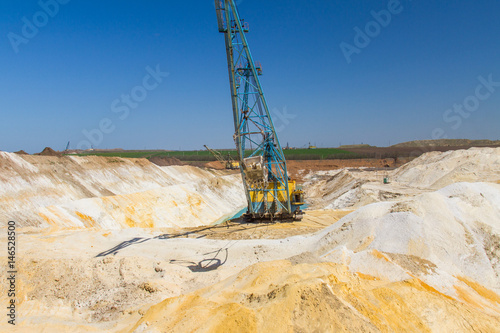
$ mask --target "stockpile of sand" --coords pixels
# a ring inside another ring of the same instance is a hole
[[[344,169],[339,171],[327,172],[316,172],[308,175],[305,185],[307,200],[311,209],[345,209],[352,210],[374,202],[399,200],[417,195],[428,190],[415,188],[393,182],[390,184],[383,184],[383,178],[389,174],[383,171],[368,171],[363,169],[355,171]]]
[[[354,206],[364,197],[363,193],[362,185],[370,182],[366,179],[358,178],[352,173],[345,169],[332,173],[334,174],[318,172],[308,175],[308,181],[306,184],[306,190],[307,200],[313,209],[321,208],[340,209]],[[368,199],[365,203],[371,203],[373,200]]]
[[[436,152],[427,153],[396,170],[392,175],[392,179],[398,183],[413,187],[431,189],[438,189],[456,182],[496,182],[500,181],[500,148],[472,148],[468,150],[449,151],[444,153]]]
[[[331,261],[347,263],[353,270],[367,274],[393,279],[407,278],[411,276],[399,267],[395,269],[388,269],[386,264],[374,251],[397,254],[422,259],[431,262],[440,270],[452,276],[467,276],[500,293],[500,185],[481,183],[457,183],[435,192],[422,194],[416,197],[398,202],[385,202],[368,205],[347,216],[333,226],[326,229],[320,233],[315,252],[320,256]]]
[[[49,147],[47,147],[41,152],[34,155],[47,156],[62,156],[62,153],[56,151]]]
[[[133,227],[157,227],[194,226],[212,223],[241,209],[245,202],[244,194],[239,176],[217,171],[206,171],[192,167],[160,167],[151,163],[145,159],[127,159],[90,156],[84,157],[29,156],[0,152],[0,223],[4,225],[10,220],[15,220],[19,226],[54,227],[92,227],[108,229],[115,229]]]

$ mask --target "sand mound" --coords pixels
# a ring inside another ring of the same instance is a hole
[[[423,194],[414,198],[396,202],[388,202],[372,204],[359,209],[320,233],[315,252],[325,259],[337,262],[349,262],[349,266],[356,271],[390,279],[409,278],[405,270],[388,268],[380,265],[383,261],[379,261],[372,251],[377,251],[417,257],[431,262],[441,270],[453,276],[467,276],[500,293],[500,204],[500,186],[495,184],[477,183],[456,183],[436,192]]]
[[[28,153],[23,150],[18,150],[20,151],[15,152],[15,154],[22,155],[30,155]]]
[[[49,147],[47,147],[41,152],[34,155],[47,156],[62,156],[62,153],[56,151]]]
[[[382,171],[352,171],[344,169],[336,172],[316,172],[307,176],[308,182],[305,184],[306,188],[307,201],[310,205],[311,209],[348,209],[350,210],[364,206],[368,204],[383,201],[389,201],[400,200],[417,195],[426,191],[425,190],[412,188],[407,186],[394,183],[387,185],[383,183],[383,179],[387,173]]]
[[[18,226],[95,228],[114,229],[134,227],[153,227],[196,226],[212,223],[236,211],[246,204],[239,175],[228,175],[224,172],[203,170],[192,167],[159,167],[144,159],[127,159],[90,156],[86,157],[65,157],[20,155],[0,152],[0,223],[4,225],[10,220],[17,220]]]
[[[359,202],[362,196],[362,185],[368,182],[368,180],[357,178],[352,173],[347,170],[342,170],[331,176],[322,177],[322,179],[318,179],[318,177],[309,180],[309,182],[306,193],[308,197],[308,203],[314,208],[337,209],[352,207]]]
[[[456,182],[476,182],[480,181],[495,182],[500,181],[500,148],[472,148],[468,150],[449,151],[444,153],[434,152],[427,153],[398,169],[393,173],[392,178],[396,182],[413,187],[424,188],[438,189]]]

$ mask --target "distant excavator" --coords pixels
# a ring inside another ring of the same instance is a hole
[[[301,207],[304,203],[304,193],[295,182],[289,178],[285,157],[275,130],[259,79],[262,74],[262,67],[254,62],[247,41],[245,33],[249,32],[249,26],[240,17],[234,0],[215,0],[216,12],[219,32],[224,34],[225,38],[235,133],[233,137],[236,145],[240,169],[247,198],[248,206],[247,212],[242,216],[247,220],[261,220],[265,219],[282,221],[291,219],[300,220],[303,215]]]
[[[230,153],[227,154],[226,158],[224,158],[222,154],[218,151],[212,149],[205,145],[203,146],[215,157],[217,161],[221,162],[225,167],[228,170],[235,170],[239,169],[239,163],[233,159]]]

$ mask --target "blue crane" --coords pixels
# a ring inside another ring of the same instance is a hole
[[[225,35],[225,39],[231,94],[235,131],[234,138],[248,204],[247,212],[244,217],[250,220],[270,219],[271,220],[300,219],[303,214],[300,207],[303,203],[303,191],[288,176],[287,167],[285,157],[275,130],[259,79],[262,74],[262,67],[253,60],[245,34],[249,31],[248,24],[241,19],[234,0],[215,0],[215,4],[219,31]]]

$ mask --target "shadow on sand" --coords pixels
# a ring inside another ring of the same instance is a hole
[[[220,248],[220,249],[207,253],[203,254],[204,258],[199,261],[194,261],[183,259],[179,260],[175,259],[168,260],[172,264],[181,265],[187,267],[193,272],[206,272],[215,270],[226,263],[229,255],[229,248]],[[166,240],[180,238],[189,238],[189,236],[216,229],[229,228],[229,224],[223,225],[211,226],[175,234],[165,234],[152,238],[135,238],[121,243],[110,249],[96,255],[96,258],[101,257],[118,254],[122,250],[133,245],[137,245],[155,239]],[[206,237],[208,235],[198,235],[197,239]]]

